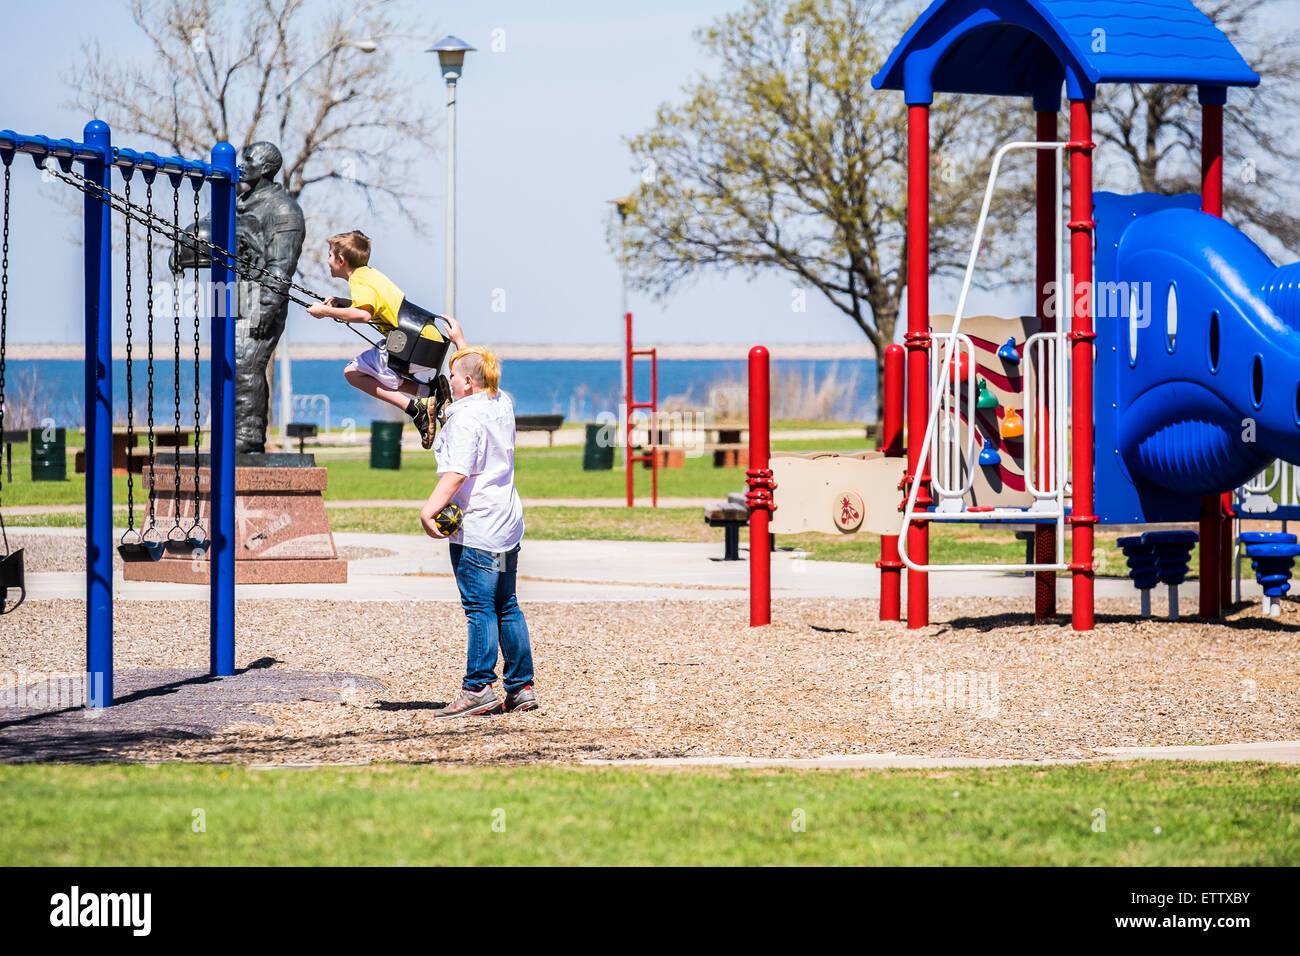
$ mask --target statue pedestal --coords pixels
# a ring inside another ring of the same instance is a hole
[[[347,562],[337,555],[322,494],[327,485],[327,469],[314,466],[313,455],[238,455],[235,470],[235,584],[347,583]],[[142,480],[154,503],[157,528],[164,538],[173,527],[178,509],[182,531],[190,528],[195,510],[193,455],[182,455],[178,486],[170,456],[157,456],[154,468],[144,466]],[[127,562],[123,566],[125,580],[208,584],[208,556],[167,554],[157,562]],[[210,473],[207,453],[199,455],[198,512],[204,538],[210,534]]]

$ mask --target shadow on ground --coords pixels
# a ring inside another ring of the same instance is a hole
[[[99,697],[94,687],[88,688],[83,675],[49,675],[42,681],[30,682],[35,674],[25,675],[29,682],[4,691],[5,719],[0,720],[0,762],[92,762],[127,759],[127,752],[142,746],[211,738],[235,724],[274,722],[253,709],[255,705],[304,701],[346,704],[346,697],[361,689],[382,689],[384,685],[373,678],[341,672],[307,672],[281,669],[274,658],[261,658],[229,677],[213,677],[202,671],[174,669],[118,670],[115,676],[114,705],[108,708],[83,706]]]

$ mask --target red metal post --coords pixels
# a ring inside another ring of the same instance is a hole
[[[626,481],[626,504],[629,508],[633,507],[634,498],[633,487],[632,421],[634,403],[634,392],[632,323],[633,317],[631,312],[626,312],[625,317],[626,334],[625,339],[625,366],[626,372],[625,395],[625,459]]]
[[[904,391],[905,381],[905,350],[901,345],[893,344],[886,347],[884,357],[884,390],[882,405],[882,423],[879,447],[887,457],[900,458],[905,454],[903,442]],[[901,571],[903,567],[898,550],[898,535],[881,535],[881,556],[876,565],[881,571],[880,590],[880,621],[899,621],[901,616]]]
[[[1056,331],[1056,316],[1048,314],[1049,287],[1055,281],[1056,253],[1061,238],[1057,233],[1058,171],[1059,163],[1056,151],[1038,150],[1036,158],[1036,254],[1037,310],[1042,332]],[[1035,621],[1052,619],[1056,613],[1056,573],[1041,570],[1035,574]],[[1040,369],[1040,398],[1034,411],[1039,443],[1051,440],[1053,424],[1049,414],[1048,397],[1055,386],[1053,369]],[[1056,527],[1052,525],[1036,525],[1034,533],[1034,563],[1051,564],[1056,559]],[[1036,136],[1038,142],[1055,142],[1058,135],[1057,113],[1053,111],[1036,111]],[[1035,481],[1041,489],[1047,477],[1035,462]],[[1064,290],[1057,289],[1055,294],[1056,312],[1060,311],[1064,302]],[[1056,467],[1061,469],[1065,463],[1057,461]]]
[[[1224,513],[1231,510],[1231,499],[1229,495],[1205,495],[1201,501],[1200,534],[1200,615],[1210,618],[1220,618],[1229,592],[1227,587],[1230,559],[1223,556],[1231,550],[1231,524],[1229,518],[1225,529]],[[1223,119],[1222,106],[1218,104],[1203,104],[1202,112],[1202,210],[1212,216],[1222,216],[1222,155]]]
[[[916,503],[920,511],[931,503],[928,488],[928,463],[921,461],[921,447],[929,415],[929,310],[928,291],[929,269],[929,171],[930,159],[929,108],[925,105],[910,105],[908,111],[908,193],[907,272],[908,323],[905,341],[908,354],[907,366],[908,480],[920,482]],[[913,629],[928,625],[928,573],[908,569],[908,628]],[[907,531],[907,548],[910,560],[922,564],[928,564],[928,522],[912,521]]]
[[[1230,602],[1230,578],[1233,537],[1232,515],[1233,509],[1232,492],[1219,495],[1204,496],[1201,503],[1201,531],[1200,614],[1206,617],[1219,618]],[[1202,104],[1202,212],[1221,218],[1223,207],[1223,105],[1214,103]]]
[[[1222,217],[1223,187],[1223,106],[1219,104],[1204,104],[1202,108],[1202,209],[1206,214]]]
[[[1203,495],[1200,500],[1199,543],[1201,561],[1199,579],[1199,614],[1203,617],[1214,619],[1222,615],[1222,597],[1220,589],[1219,561],[1221,552],[1221,524],[1220,519],[1221,503],[1219,494]]]
[[[749,353],[749,422],[750,444],[746,499],[750,510],[749,532],[751,627],[770,624],[770,587],[771,573],[770,516],[775,507],[773,496],[774,484],[770,467],[769,424],[770,420],[769,353],[764,346],[754,346]]]
[[[1096,522],[1094,496],[1094,442],[1093,409],[1094,333],[1092,321],[1093,247],[1094,241],[1092,167],[1091,101],[1076,100],[1070,102],[1070,181],[1071,203],[1070,220],[1074,315],[1070,337],[1071,342],[1072,462],[1071,477],[1073,492],[1071,517],[1072,624],[1076,631],[1092,630],[1094,624],[1094,575],[1092,560],[1094,526]]]
[[[651,462],[652,496],[652,507],[657,509],[658,472],[660,465],[659,443],[660,439],[659,423],[657,403],[658,394],[657,373],[657,349],[650,349],[649,356],[651,365],[650,430],[649,434]]]

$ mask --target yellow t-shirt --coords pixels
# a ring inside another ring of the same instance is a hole
[[[353,308],[368,308],[372,316],[369,324],[385,335],[397,328],[397,314],[404,300],[404,294],[386,275],[369,266],[362,266],[354,270],[348,281]],[[432,322],[424,328],[422,337],[438,341],[444,340]]]

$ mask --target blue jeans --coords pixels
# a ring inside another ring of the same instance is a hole
[[[471,691],[477,691],[495,682],[498,643],[504,658],[504,685],[507,692],[514,692],[533,682],[533,668],[528,629],[515,595],[519,545],[509,552],[499,553],[470,548],[451,542],[450,547],[451,563],[467,618],[469,631],[466,674],[462,686]]]

